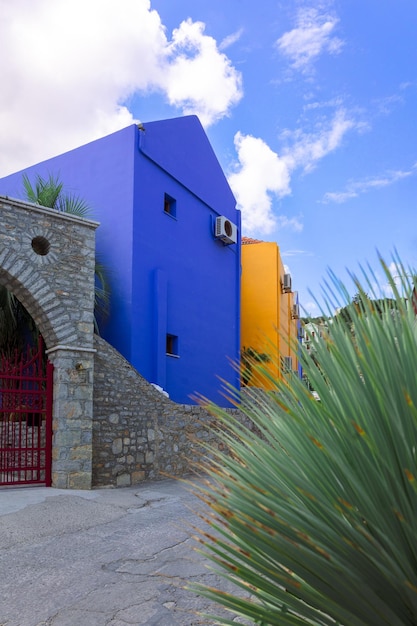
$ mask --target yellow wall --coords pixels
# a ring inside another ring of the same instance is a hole
[[[292,356],[292,369],[297,369],[297,359],[293,348],[287,343],[296,336],[296,321],[292,319],[292,307],[294,300],[294,293],[281,293],[281,283],[283,279],[284,269],[277,244],[273,242],[261,242],[242,245],[241,314],[241,349],[253,348],[259,353],[265,353],[269,355],[271,362],[262,364],[276,378],[281,376],[281,356]],[[249,385],[271,388],[271,384],[255,375],[250,381]]]
[[[295,300],[295,293],[292,291],[288,293],[282,293],[280,301],[280,318],[281,322],[280,327],[280,336],[279,340],[280,354],[281,357],[291,357],[292,361],[291,370],[297,370],[298,362],[296,350],[295,346],[297,345],[297,321],[293,316]],[[279,273],[282,279],[285,272],[281,257],[279,255]]]

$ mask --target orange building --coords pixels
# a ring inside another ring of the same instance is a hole
[[[248,366],[247,357],[260,363],[275,378],[281,378],[283,371],[298,371],[297,344],[299,317],[297,294],[292,291],[291,276],[285,272],[278,245],[274,242],[268,242],[242,237],[241,312],[241,338],[242,376],[243,384],[257,387],[272,388],[272,383]]]

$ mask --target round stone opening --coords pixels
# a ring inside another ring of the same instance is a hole
[[[45,256],[49,253],[50,249],[50,243],[45,237],[39,236],[33,238],[31,244],[33,249],[35,253],[41,256]]]

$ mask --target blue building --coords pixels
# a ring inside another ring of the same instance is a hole
[[[238,360],[240,339],[240,215],[228,183],[197,116],[179,118],[135,125],[1,179],[0,194],[18,198],[23,198],[23,172],[33,181],[35,175],[59,177],[66,189],[83,198],[93,209],[92,218],[99,221],[96,244],[99,258],[109,270],[112,294],[110,319],[100,332],[147,380],[161,386],[175,402],[190,403],[192,395],[197,393],[226,406],[222,393],[223,381],[239,387],[239,376],[232,364]]]

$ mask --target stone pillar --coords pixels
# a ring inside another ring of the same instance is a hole
[[[94,349],[59,345],[48,350],[47,354],[54,367],[53,438],[52,471],[52,486],[58,488],[83,489],[90,489],[92,484],[92,445],[93,399]]]

